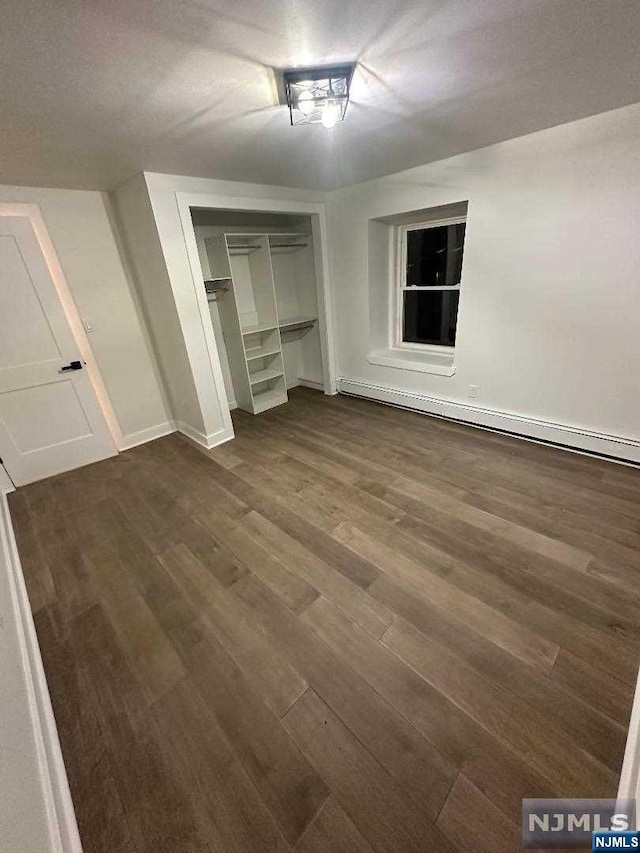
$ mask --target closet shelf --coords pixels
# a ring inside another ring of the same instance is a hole
[[[249,374],[251,386],[268,380],[275,379],[283,376],[283,370],[280,368],[269,368],[261,370]]]
[[[257,394],[253,394],[253,403],[254,413],[258,414],[280,404],[287,402],[287,396],[286,392],[280,389],[270,390]]]
[[[299,242],[301,243],[294,243],[270,244],[270,251],[273,253],[277,253],[284,254],[294,252],[307,247],[308,243],[304,242],[305,243]]]
[[[261,358],[263,358],[278,355],[282,352],[279,347],[274,348],[262,347],[257,347],[246,349],[245,353],[247,362]]]
[[[256,324],[258,325],[249,326],[242,328],[242,335],[246,336],[261,332],[272,331],[279,327],[274,324]]]
[[[304,316],[296,317],[285,319],[281,319],[279,322],[279,328],[281,332],[295,331],[307,328],[311,328],[317,320],[317,317]]]
[[[263,247],[260,245],[239,245],[237,246],[228,246],[228,251],[230,256],[249,255]]]

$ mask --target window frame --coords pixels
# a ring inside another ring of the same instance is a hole
[[[395,231],[396,257],[396,266],[392,284],[393,293],[392,298],[393,311],[392,316],[391,343],[392,348],[424,353],[451,354],[455,351],[455,345],[449,346],[442,344],[425,344],[403,341],[404,309],[404,291],[460,291],[464,272],[464,256],[460,283],[456,285],[416,286],[410,287],[406,286],[407,232],[451,225],[467,223],[467,216],[457,216],[398,226]]]

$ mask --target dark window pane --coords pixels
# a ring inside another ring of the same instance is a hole
[[[403,332],[403,341],[408,343],[431,344],[453,346],[455,342],[459,295],[459,290],[445,291],[404,291]]]
[[[406,286],[432,286],[455,285],[460,283],[461,277],[465,231],[465,223],[407,231],[407,257]]]

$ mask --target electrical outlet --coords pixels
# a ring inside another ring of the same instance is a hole
[[[471,398],[477,398],[479,390],[479,386],[477,385],[472,385],[474,384],[470,385],[469,384],[468,395]]]

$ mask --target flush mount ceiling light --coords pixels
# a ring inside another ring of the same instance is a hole
[[[322,123],[326,128],[331,128],[339,121],[344,119],[349,99],[350,83],[354,68],[354,64],[338,66],[289,70],[283,72],[284,91],[286,103],[289,108],[291,125]]]

